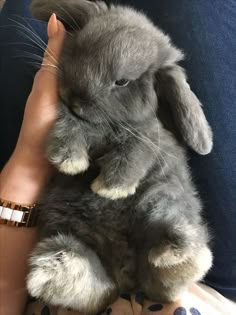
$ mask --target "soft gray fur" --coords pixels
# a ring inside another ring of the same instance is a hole
[[[56,174],[46,191],[38,207],[41,212],[41,238],[32,255],[31,266],[27,284],[30,294],[52,304],[66,306],[91,314],[100,311],[115,299],[121,291],[143,290],[150,299],[164,302],[176,300],[189,285],[203,278],[212,264],[212,256],[208,246],[209,238],[207,228],[201,217],[201,203],[192,182],[188,168],[185,149],[170,131],[164,128],[159,118],[158,110],[170,107],[177,128],[185,142],[198,153],[207,154],[212,150],[212,135],[199,101],[187,83],[184,71],[177,63],[184,55],[171,44],[169,37],[165,35],[144,15],[130,8],[119,6],[108,6],[102,1],[68,0],[33,0],[32,11],[37,18],[47,21],[51,13],[55,12],[65,25],[68,31],[59,61],[59,87],[60,109],[58,120],[50,133],[47,150],[48,158],[62,173]],[[116,86],[115,81],[125,79],[130,81],[127,86]]]

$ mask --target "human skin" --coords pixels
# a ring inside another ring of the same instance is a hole
[[[57,19],[54,13],[50,19],[48,26],[48,33],[49,39],[48,46],[45,53],[41,68],[36,74],[31,92],[27,101],[22,125],[16,147],[12,155],[0,175],[0,197],[21,204],[32,204],[36,202],[51,174],[53,170],[51,166],[45,158],[45,144],[48,133],[57,116],[57,61],[63,41],[65,32],[63,25]],[[24,310],[27,297],[25,283],[25,279],[27,272],[27,261],[31,250],[37,239],[37,228],[10,227],[5,225],[0,225],[0,315],[22,315]]]

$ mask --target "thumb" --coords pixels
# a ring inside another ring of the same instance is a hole
[[[48,24],[48,45],[45,51],[41,67],[34,78],[34,82],[32,91],[34,92],[51,91],[52,94],[53,90],[56,94],[57,78],[57,71],[59,67],[58,60],[62,47],[65,36],[65,29],[63,25],[57,18],[55,13],[53,13],[50,18]]]
[[[48,45],[45,51],[42,65],[47,64],[53,66],[57,66],[58,62],[58,58],[61,50],[65,35],[65,29],[63,25],[57,18],[55,13],[53,13],[50,18],[48,24],[47,33],[48,31],[48,36],[49,40],[48,41]]]

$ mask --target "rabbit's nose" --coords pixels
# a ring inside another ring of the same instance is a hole
[[[81,114],[88,109],[90,109],[93,104],[91,101],[83,101],[79,99],[74,99],[72,102],[71,100],[69,106],[71,110]]]
[[[87,112],[82,108],[84,107],[76,106],[72,105],[74,106],[70,106],[71,111],[77,115],[81,117],[82,115],[83,117],[84,112]]]

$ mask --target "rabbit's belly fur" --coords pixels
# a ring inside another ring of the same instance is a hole
[[[200,217],[201,204],[196,194],[189,175],[184,151],[167,131],[163,136],[163,144],[168,142],[168,147],[163,147],[164,156],[162,161],[157,161],[140,184],[135,195],[126,198],[113,201],[98,196],[91,191],[90,184],[97,175],[99,171],[94,165],[84,175],[70,176],[59,174],[55,177],[38,207],[41,212],[41,240],[34,251],[31,262],[32,268],[28,278],[28,287],[31,294],[42,298],[50,303],[74,308],[87,313],[97,312],[110,303],[116,298],[119,292],[136,289],[142,289],[149,298],[164,301],[173,301],[193,282],[202,278],[210,267],[212,258],[208,245],[208,237],[207,230]],[[85,294],[81,287],[86,283]]]

